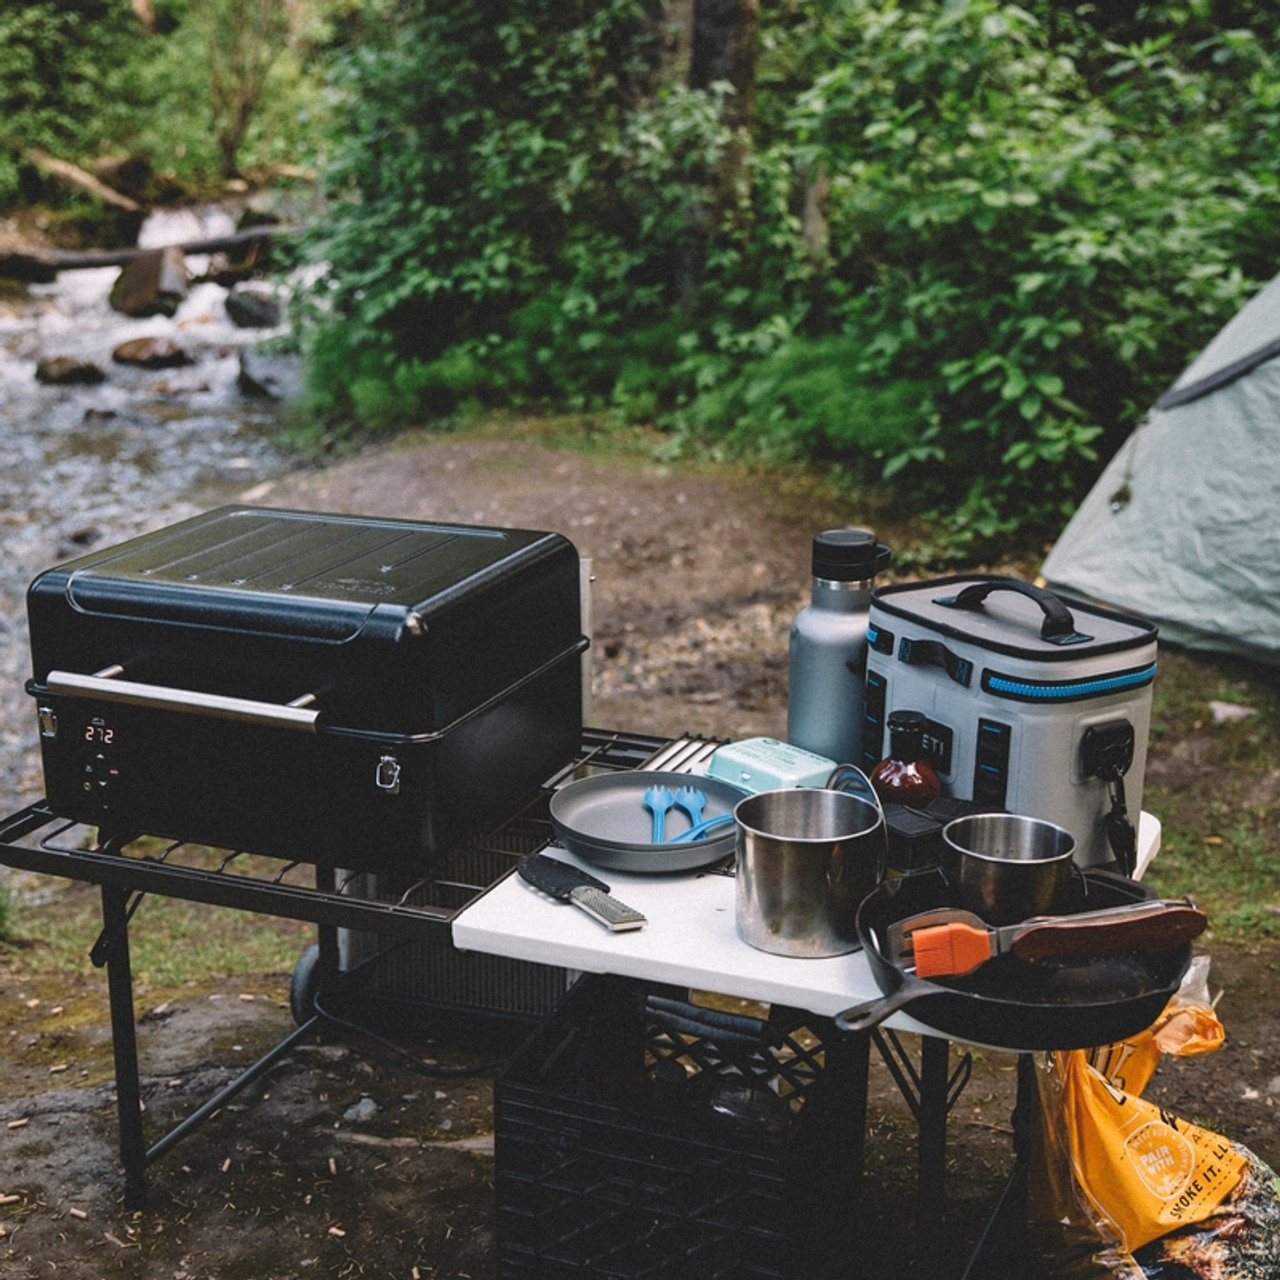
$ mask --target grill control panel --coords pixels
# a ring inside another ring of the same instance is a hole
[[[81,786],[87,797],[104,812],[109,809],[119,772],[115,757],[116,729],[95,715],[81,730],[84,751]]]

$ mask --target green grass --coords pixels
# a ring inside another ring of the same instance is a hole
[[[165,987],[217,976],[290,973],[304,948],[315,938],[313,926],[170,898],[148,897],[140,905],[129,937],[132,968],[138,984]],[[79,886],[37,906],[21,907],[17,914],[17,932],[25,944],[25,966],[44,972],[87,973],[93,970],[88,953],[101,930],[100,899],[97,890]]]
[[[1213,939],[1245,943],[1280,937],[1280,698],[1276,671],[1232,659],[1162,650],[1153,704],[1151,750],[1171,759],[1167,769],[1148,779],[1142,806],[1162,821],[1162,847],[1147,879],[1162,895],[1191,895],[1209,915]],[[1255,709],[1247,718],[1215,725],[1209,703],[1222,702]]]
[[[1280,938],[1280,848],[1275,835],[1275,806],[1252,806],[1233,811],[1229,803],[1206,804],[1201,825],[1164,826],[1160,853],[1147,879],[1164,896],[1190,895],[1209,914],[1214,937],[1242,941]]]

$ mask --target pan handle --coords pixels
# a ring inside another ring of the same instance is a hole
[[[50,694],[93,697],[100,700],[169,711],[186,712],[201,716],[226,719],[312,733],[317,731],[318,710],[301,704],[315,700],[311,695],[305,695],[293,704],[283,705],[117,679],[110,672],[122,670],[116,666],[94,676],[50,670],[45,686]]]
[[[923,994],[918,983],[907,980],[896,992],[868,1001],[845,1010],[835,1016],[833,1022],[841,1032],[864,1032],[873,1029],[890,1016]]]

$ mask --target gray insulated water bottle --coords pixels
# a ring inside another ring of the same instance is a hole
[[[797,615],[791,627],[789,647],[788,742],[839,763],[860,763],[866,659],[866,635],[873,578],[888,566],[891,551],[868,529],[850,528],[817,533],[812,544],[812,602]]]

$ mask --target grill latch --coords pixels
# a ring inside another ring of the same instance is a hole
[[[390,794],[398,794],[400,790],[400,784],[401,766],[393,755],[382,755],[376,770],[375,781],[378,788],[383,790]]]

